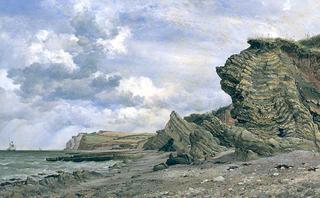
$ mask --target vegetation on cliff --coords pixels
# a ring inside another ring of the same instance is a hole
[[[147,139],[153,136],[155,134],[147,133],[138,133],[118,132],[104,131],[100,131],[96,133],[81,133],[76,136],[72,137],[72,139],[67,142],[66,146],[66,150],[94,150],[99,149],[134,149],[141,148]]]

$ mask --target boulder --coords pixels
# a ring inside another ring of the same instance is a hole
[[[175,157],[172,153],[169,155],[169,159],[166,162],[167,165],[170,166],[178,164],[191,164],[192,162],[192,158],[189,154],[185,153],[178,153]]]

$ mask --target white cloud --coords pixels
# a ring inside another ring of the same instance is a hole
[[[44,41],[48,39],[49,33],[47,30],[40,30],[35,36],[38,40],[43,42]]]
[[[156,106],[163,101],[167,100],[168,98],[173,96],[173,94],[177,91],[177,87],[172,84],[166,83],[165,82],[164,87],[157,87],[155,86],[150,78],[142,76],[138,77],[134,77],[124,78],[121,79],[118,87],[116,88],[120,95],[122,94],[126,95],[130,95],[134,97],[142,97],[143,99],[143,104],[149,106]]]
[[[143,77],[131,77],[127,79],[122,79],[118,88],[117,88],[119,92],[128,93],[132,93],[133,96],[139,96],[149,98],[158,94],[164,91],[164,89],[155,87],[153,84],[153,83],[150,78],[145,77],[141,76]]]
[[[283,5],[283,10],[286,11],[290,10],[292,5],[291,6],[291,1],[290,0],[286,0],[284,4]]]
[[[62,148],[69,137],[80,131],[95,131],[100,129],[126,131],[143,131],[152,132],[163,127],[169,116],[171,110],[176,110],[183,115],[193,112],[203,112],[230,103],[230,97],[221,90],[218,77],[215,73],[214,66],[223,65],[227,57],[244,49],[248,46],[246,38],[261,36],[293,38],[302,38],[308,33],[312,35],[319,33],[320,3],[315,0],[300,1],[296,0],[240,1],[227,0],[203,1],[136,1],[132,0],[116,1],[73,0],[67,1],[45,0],[41,2],[43,10],[39,13],[35,8],[32,13],[20,11],[19,15],[2,13],[0,23],[0,148],[6,148],[8,136],[15,139],[19,148]]]
[[[78,1],[74,1],[73,3],[73,5],[74,3],[73,8],[76,14],[82,13],[90,9],[91,7],[91,0],[76,0]]]
[[[125,54],[127,53],[126,44],[126,40],[131,36],[131,32],[129,28],[127,27],[120,27],[119,29],[119,33],[112,39],[103,39],[101,38],[97,39],[96,44],[102,48],[105,54],[112,56],[119,54]]]
[[[4,69],[0,69],[0,88],[3,88],[4,90],[11,91],[18,90],[20,86],[16,84],[14,84],[13,80],[7,77],[8,74],[6,70]]]
[[[77,47],[77,43],[79,40],[77,37],[71,34],[59,34],[51,33],[46,30],[40,30],[34,37],[38,40],[31,42],[31,43],[28,49],[29,59],[27,64],[30,65],[34,63],[47,64],[59,64],[63,65],[68,72],[72,72],[79,68],[75,63],[74,64],[72,52],[76,53],[78,51]]]

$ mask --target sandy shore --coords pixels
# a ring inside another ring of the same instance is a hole
[[[144,152],[142,158],[133,160],[125,164],[114,167],[108,175],[102,175],[90,173],[84,173],[76,179],[69,175],[68,179],[60,178],[60,181],[53,181],[40,184],[24,184],[13,186],[0,187],[0,197],[113,197],[226,197],[257,197],[261,198],[274,197],[320,197],[320,155],[306,151],[296,151],[267,158],[262,158],[257,160],[246,162],[235,162],[232,151],[230,151],[221,156],[197,165],[180,165],[172,166],[167,169],[154,172],[152,169],[154,165],[163,162],[167,159],[168,153]]]

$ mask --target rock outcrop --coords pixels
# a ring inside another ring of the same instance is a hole
[[[222,89],[232,97],[233,105],[232,116],[236,121],[235,125],[243,131],[240,137],[241,141],[237,141],[236,147],[241,154],[249,152],[253,152],[262,155],[270,155],[276,152],[286,151],[292,149],[319,149],[318,142],[319,138],[320,82],[320,67],[319,36],[311,39],[296,42],[279,39],[257,39],[249,40],[250,47],[239,54],[231,56],[223,67],[217,67],[217,74],[222,78],[221,83]]]
[[[203,114],[192,114],[182,119],[171,118],[165,129],[161,131],[153,139],[154,148],[162,148],[154,142],[160,142],[165,151],[171,151],[171,145],[187,152],[185,148],[190,147],[189,153],[195,158],[205,158],[216,154],[230,147],[234,147],[238,158],[246,160],[262,156],[269,156],[279,152],[285,152],[297,149],[312,150],[319,150],[320,135],[319,131],[320,123],[320,36],[300,41],[291,41],[280,39],[252,39],[248,41],[250,47],[239,54],[233,55],[228,59],[223,67],[217,67],[217,72],[221,79],[222,89],[232,97],[232,105],[221,109]]]
[[[225,140],[222,138],[220,142],[220,137],[225,137],[224,132],[228,125],[222,123],[222,121],[211,112],[203,114],[193,114],[182,119],[176,112],[172,112],[170,116],[170,120],[166,125],[165,129],[158,131],[156,136],[152,137],[145,143],[144,148],[148,150],[173,151],[181,152],[190,153],[192,157],[199,159],[203,159],[207,157],[213,156],[217,153],[221,152],[234,145],[233,142],[235,140]],[[211,123],[212,119],[219,124],[216,125],[206,126],[205,123]]]
[[[190,141],[189,136],[195,129],[199,128],[196,124],[188,122],[181,117],[175,112],[173,111],[170,116],[170,119],[163,130],[158,131],[156,136],[150,138],[144,145],[144,149],[149,150],[156,150],[177,151],[188,151],[190,148]]]

